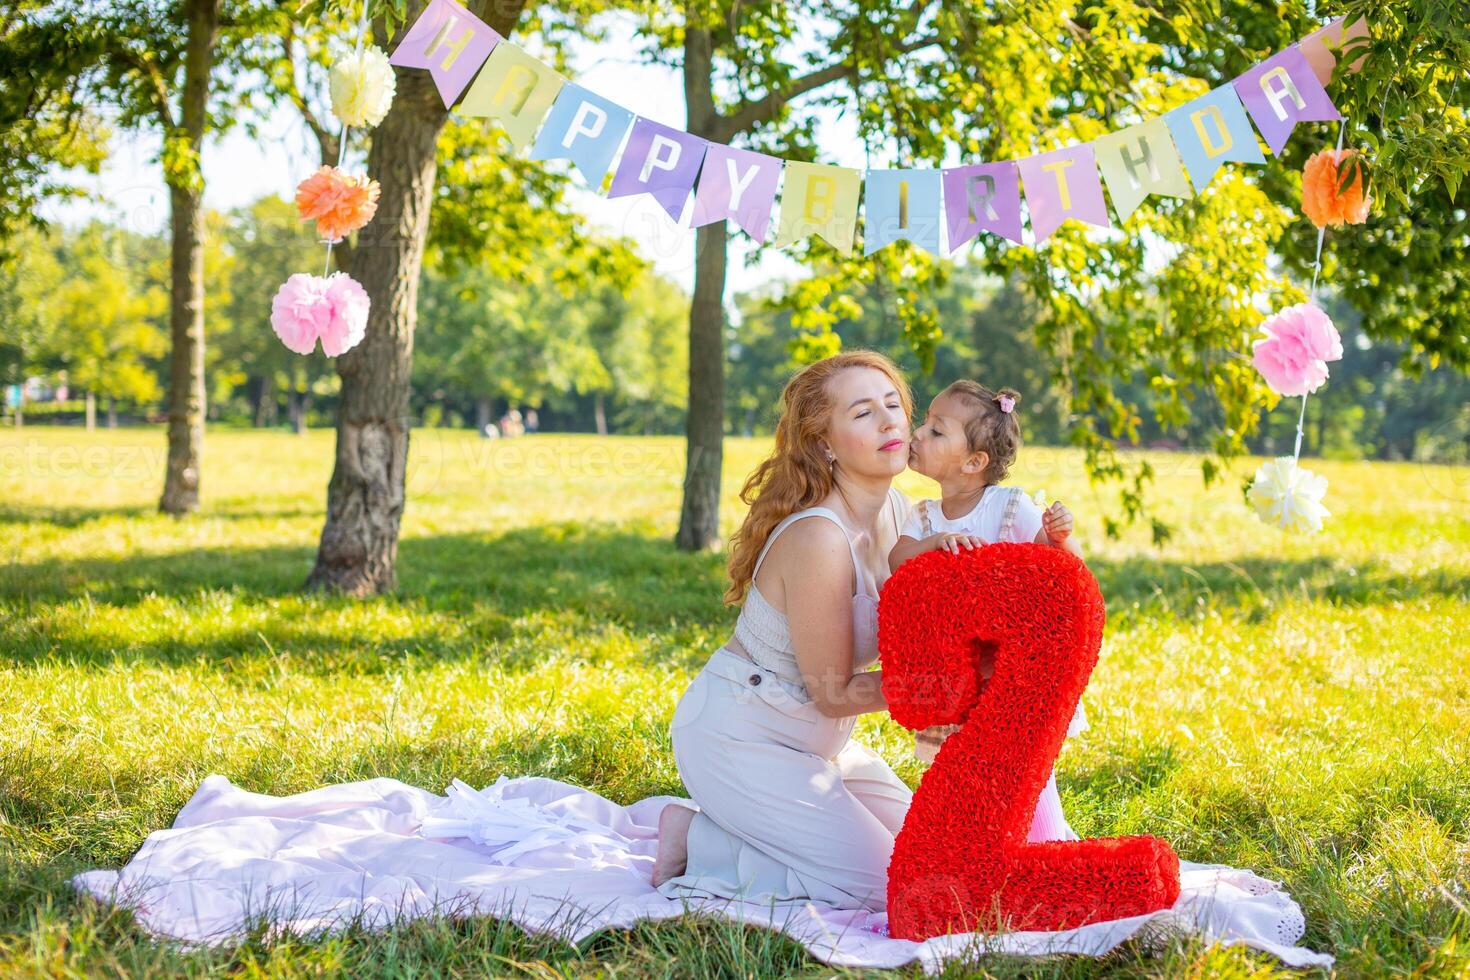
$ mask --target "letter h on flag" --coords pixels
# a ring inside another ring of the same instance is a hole
[[[432,0],[392,54],[389,62],[395,66],[428,69],[446,107],[452,105],[502,37],[453,0]]]

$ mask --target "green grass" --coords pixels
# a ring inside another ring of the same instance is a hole
[[[313,557],[332,457],[332,434],[212,432],[205,448],[203,513],[179,522],[154,514],[165,454],[162,432],[27,429],[0,434],[0,976],[106,974],[749,976],[833,973],[780,934],[699,918],[598,934],[577,947],[492,920],[420,922],[384,933],[351,932],[313,942],[252,939],[236,947],[190,953],[150,944],[128,915],[77,899],[64,882],[76,870],[124,863],[149,831],[167,826],[204,776],[218,771],[249,790],[278,794],[382,774],[439,791],[455,776],[480,785],[503,773],[544,775],[591,787],[619,802],[681,790],[666,725],[685,683],[732,626],[736,610],[721,606],[723,556],[674,551],[684,448],[680,439],[542,436],[497,443],[454,431],[415,430],[396,595],[362,602],[300,594]],[[1136,533],[1109,543],[1097,532],[1107,492],[1090,489],[1074,452],[1026,448],[1014,480],[1064,498],[1079,515],[1081,540],[1110,606],[1105,648],[1085,698],[1092,729],[1067,745],[1056,767],[1066,812],[1083,836],[1157,832],[1186,859],[1246,866],[1283,881],[1307,914],[1306,944],[1336,954],[1343,975],[1465,975],[1470,969],[1470,607],[1470,469],[1310,461],[1331,480],[1329,529],[1315,537],[1284,537],[1248,513],[1238,488],[1251,463],[1206,492],[1193,457],[1157,454],[1153,506],[1178,532],[1161,550]],[[952,964],[949,974],[1266,976],[1280,965],[1262,955],[1180,942],[1157,958],[1126,946],[1104,960],[983,958]],[[862,717],[854,736],[878,749],[912,785],[921,775],[905,731],[882,716]],[[732,438],[725,453],[725,533],[739,516],[736,491],[769,442]],[[931,487],[909,473],[898,484],[912,496]]]

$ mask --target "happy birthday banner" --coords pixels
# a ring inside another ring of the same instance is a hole
[[[446,108],[462,95],[461,114],[497,120],[517,150],[530,145],[533,160],[568,159],[596,189],[612,171],[609,198],[648,194],[678,223],[692,198],[692,227],[729,219],[762,244],[768,235],[779,189],[781,201],[774,245],[783,247],[815,234],[846,254],[854,245],[860,198],[865,208],[864,255],[903,239],[940,256],[942,229],[950,253],[984,231],[1023,244],[1021,206],[1023,190],[1035,244],[1045,240],[1068,219],[1111,228],[1103,184],[1121,223],[1151,194],[1187,199],[1205,188],[1224,162],[1264,164],[1256,128],[1273,154],[1279,154],[1297,123],[1341,119],[1324,87],[1346,40],[1367,35],[1366,21],[1335,21],[1227,83],[1165,114],[1092,141],[1018,159],[939,169],[855,169],[781,159],[716,143],[645,118],[570,81],[451,0],[432,0],[390,56],[392,65],[429,70]]]

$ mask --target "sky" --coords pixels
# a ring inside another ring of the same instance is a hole
[[[206,180],[205,205],[217,211],[242,206],[272,192],[290,201],[297,183],[315,170],[320,158],[314,141],[293,108],[282,106],[262,126],[254,139],[239,127],[206,142],[203,157]],[[96,202],[49,202],[42,207],[43,216],[71,226],[99,216],[142,234],[167,234],[168,198],[156,157],[160,139],[157,132],[117,133],[113,137],[110,156],[99,175],[71,173],[72,182],[95,193]],[[685,120],[682,83],[676,69],[643,64],[636,59],[634,34],[630,22],[618,21],[602,41],[575,44],[570,47],[571,76],[576,82],[650,119],[681,129]],[[646,196],[607,199],[595,191],[563,160],[543,164],[572,173],[568,200],[599,228],[629,237],[658,270],[692,292],[695,230],[675,224],[655,201]],[[795,278],[802,268],[782,252],[767,248],[752,265],[746,261],[756,250],[743,232],[732,230],[726,296],[756,288],[772,280]],[[853,123],[826,109],[818,129],[824,162],[859,168],[865,164],[864,148]]]

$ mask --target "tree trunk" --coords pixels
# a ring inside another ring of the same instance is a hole
[[[94,391],[88,390],[85,394],[85,425],[86,431],[91,432],[95,430],[96,424],[96,399]]]
[[[409,431],[408,398],[417,292],[436,168],[435,144],[445,117],[428,72],[399,71],[397,96],[390,112],[374,133],[367,170],[382,186],[376,219],[362,234],[353,253],[351,274],[367,290],[371,304],[365,339],[336,360],[342,383],[334,470],[328,489],[327,517],[307,587],[363,596],[392,589],[396,583],[396,548],[403,505]]]
[[[687,450],[682,513],[675,544],[682,550],[692,551],[718,546],[724,414],[724,321],[723,298],[726,274],[727,223],[722,221],[697,229],[695,281],[690,314],[689,356],[689,401],[687,419]]]
[[[700,227],[697,232],[694,291],[690,311],[689,346],[689,400],[686,428],[686,466],[680,523],[675,540],[677,547],[690,552],[718,545],[722,456],[724,385],[724,320],[723,299],[726,275],[727,228],[724,221]],[[688,132],[708,138],[719,138],[714,130],[720,121],[712,97],[712,52],[709,32],[686,24],[684,70]]]
[[[170,188],[172,215],[172,272],[170,382],[168,421],[168,455],[165,487],[160,502],[160,511],[178,516],[199,508],[200,468],[204,430],[203,216],[200,194],[186,188]]]
[[[475,399],[476,432],[483,436],[491,420],[492,405],[490,398],[481,396]]]
[[[118,421],[117,406],[116,398],[110,397],[108,401],[106,413],[107,423],[107,429],[113,429],[117,428]]]
[[[179,517],[199,507],[200,468],[203,445],[205,397],[204,381],[203,258],[204,216],[202,207],[203,175],[197,170],[178,176],[169,187],[171,212],[171,295],[170,318],[171,343],[167,470],[159,510]],[[213,51],[218,31],[220,0],[187,0],[185,7],[188,29],[180,131],[166,136],[184,140],[193,153],[201,153]]]
[[[291,410],[291,420],[293,431],[296,435],[305,435],[307,431],[306,419],[310,404],[310,396],[308,390],[292,391]]]
[[[604,395],[602,391],[598,391],[594,393],[594,417],[596,433],[600,436],[606,436],[608,433],[604,399]]]
[[[258,428],[273,424],[276,413],[273,375],[268,372],[259,376],[253,424]]]

